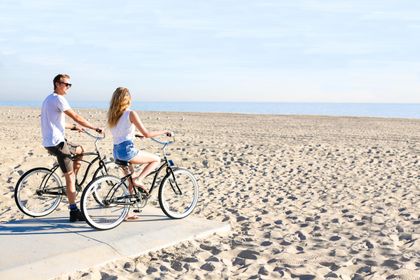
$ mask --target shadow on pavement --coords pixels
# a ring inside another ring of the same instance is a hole
[[[0,236],[11,235],[46,235],[70,233],[83,233],[97,231],[90,227],[87,223],[83,222],[70,223],[67,217],[54,217],[52,218],[40,218],[17,220],[6,223],[0,224]],[[127,221],[127,223],[138,223],[171,220],[170,218],[162,215],[140,215],[138,220]]]

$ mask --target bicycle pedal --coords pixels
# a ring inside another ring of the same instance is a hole
[[[141,210],[139,209],[134,209],[133,212],[136,213],[141,213]]]

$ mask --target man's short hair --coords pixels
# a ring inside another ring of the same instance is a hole
[[[58,74],[58,76],[57,74],[53,80],[54,90],[56,89],[56,84],[57,82],[61,82],[61,79],[64,78],[70,79],[70,76],[67,74]]]

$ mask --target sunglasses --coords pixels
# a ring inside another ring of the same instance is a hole
[[[73,85],[71,83],[60,82],[60,83],[65,85],[65,86],[69,88]]]

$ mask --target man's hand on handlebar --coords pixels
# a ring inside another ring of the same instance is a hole
[[[70,129],[74,131],[83,132],[85,132],[85,128],[81,126],[76,125],[78,124],[73,124],[73,125]],[[94,128],[96,129],[92,129],[96,132],[100,134],[103,134],[103,129],[99,128]]]
[[[103,134],[103,129],[99,128],[96,128],[95,131],[100,134]]]
[[[83,132],[84,130],[84,128],[80,126],[76,125],[78,124],[73,124],[73,125],[70,129],[73,131]]]

